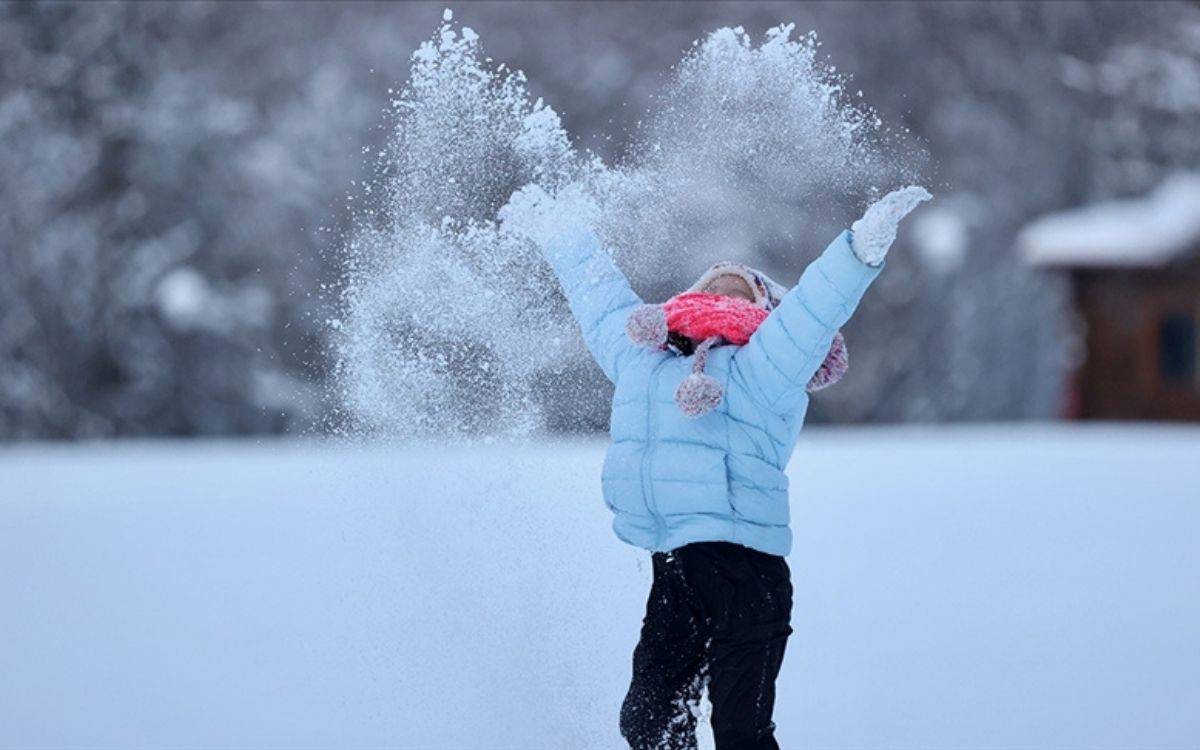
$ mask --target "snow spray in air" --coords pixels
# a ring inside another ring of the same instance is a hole
[[[471,28],[456,27],[448,10],[441,30],[413,54],[410,80],[389,108],[394,127],[371,188],[372,210],[359,216],[345,243],[346,282],[337,329],[336,395],[355,433],[396,437],[439,438],[530,434],[545,426],[546,406],[558,398],[603,398],[603,391],[561,385],[563,372],[578,372],[587,355],[552,274],[535,247],[510,228],[519,222],[519,204],[502,211],[514,191],[533,182],[551,194],[566,189],[585,196],[600,234],[637,286],[656,269],[691,266],[689,255],[700,237],[717,237],[732,253],[755,246],[764,231],[788,231],[788,216],[800,215],[799,207],[853,194],[864,199],[911,176],[875,114],[848,96],[844,79],[820,59],[815,34],[792,40],[790,25],[772,29],[757,48],[741,29],[720,29],[698,43],[673,70],[622,163],[610,165],[573,147],[556,113],[540,100],[531,102],[522,73],[488,63]],[[556,216],[563,224],[578,217]]]

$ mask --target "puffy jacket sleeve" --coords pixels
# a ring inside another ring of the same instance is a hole
[[[608,379],[615,383],[621,366],[638,348],[626,337],[625,326],[630,312],[642,303],[593,231],[582,225],[574,225],[547,241],[542,250],[559,281],[573,314],[581,329],[585,344]]]
[[[786,294],[778,307],[765,319],[746,344],[733,355],[731,376],[740,379],[744,388],[759,401],[777,413],[791,413],[805,391],[805,387],[828,353],[834,335],[850,318],[867,288],[884,266],[869,266],[858,259],[850,247],[850,231],[844,231],[806,268],[797,285]]]

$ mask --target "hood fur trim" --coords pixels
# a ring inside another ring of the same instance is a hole
[[[755,297],[754,305],[769,311],[777,308],[788,289],[771,279],[765,273],[741,263],[730,261],[723,261],[710,266],[686,292],[701,292],[713,279],[725,275],[732,275],[742,278],[749,286]]]

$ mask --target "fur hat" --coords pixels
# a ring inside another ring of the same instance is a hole
[[[723,397],[723,389],[718,381],[703,372],[709,348],[724,344],[745,345],[756,329],[781,302],[787,289],[756,269],[734,262],[721,262],[710,267],[689,289],[659,305],[642,305],[632,312],[627,321],[627,335],[637,344],[657,349],[669,348],[681,355],[693,357],[692,371],[678,386],[674,397],[679,407],[688,416],[696,417],[707,413],[717,406]],[[848,366],[846,346],[841,333],[837,331],[825,360],[805,387],[811,393],[836,383],[844,374]],[[745,281],[754,295],[754,301],[704,292],[705,288],[715,279],[726,275],[737,276]]]
[[[787,288],[771,279],[763,272],[740,263],[729,261],[723,261],[715,264],[705,271],[686,292],[702,292],[716,278],[727,275],[739,277],[747,283],[756,298],[754,304],[769,312],[778,306],[787,292]]]

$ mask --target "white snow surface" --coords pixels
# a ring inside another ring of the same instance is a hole
[[[312,442],[191,442],[9,447],[0,454],[0,748],[43,748],[620,748],[617,719],[649,582],[648,556],[615,540],[598,490],[603,441],[561,441],[464,447],[347,446]],[[1200,742],[1200,478],[1200,430],[1191,427],[1045,427],[807,430],[791,465],[796,546],[789,560],[795,583],[794,629],[780,682],[777,721],[785,748],[1195,748]]]
[[[1169,178],[1145,198],[1108,201],[1049,215],[1039,218],[1022,230],[1018,238],[1018,248],[1025,261],[1035,266],[1062,267],[1160,267],[1200,247],[1200,173],[1182,173]]]

